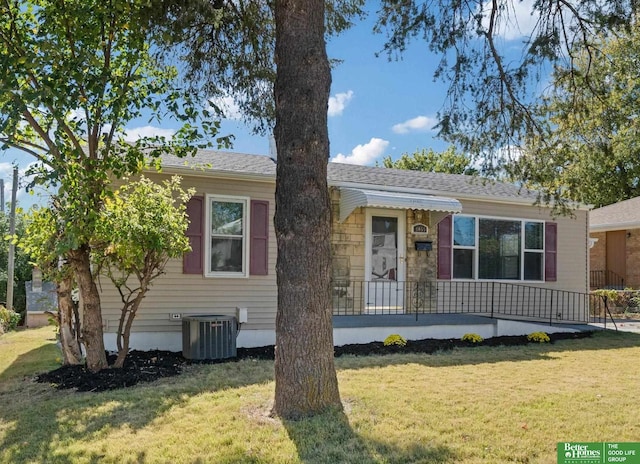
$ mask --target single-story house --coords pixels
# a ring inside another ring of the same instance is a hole
[[[57,312],[57,293],[55,283],[42,280],[42,273],[38,268],[34,268],[32,272],[32,281],[25,281],[26,299],[25,326],[31,328],[49,325],[50,313]]]
[[[591,288],[640,288],[640,196],[592,210],[589,217],[589,231],[593,244],[590,250]]]
[[[328,178],[332,208],[332,246],[334,338],[336,345],[381,339],[395,332],[409,338],[446,338],[474,331],[485,337],[505,333],[497,329],[496,320],[477,315],[507,315],[511,325],[522,319],[545,321],[550,332],[549,322],[587,321],[588,307],[567,302],[569,297],[588,293],[588,211],[580,206],[573,217],[553,217],[550,208],[534,205],[537,195],[513,185],[465,176],[329,163]],[[173,260],[146,297],[133,325],[132,348],[181,350],[182,318],[191,315],[211,314],[239,317],[238,347],[262,346],[274,344],[277,295],[275,266],[277,249],[273,223],[276,161],[266,156],[200,150],[193,159],[164,159],[162,174],[149,173],[150,177],[160,180],[176,174],[183,176],[183,187],[195,187],[196,193],[186,207],[191,221],[188,231],[193,251],[185,255],[183,260]],[[106,346],[114,348],[119,314],[119,296],[103,284],[102,303]],[[451,329],[451,320],[429,321],[429,316],[463,313],[489,325],[466,327],[461,334]],[[530,326],[520,333],[533,332]]]

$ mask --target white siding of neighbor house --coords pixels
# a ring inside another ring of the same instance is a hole
[[[248,323],[242,325],[242,330],[271,329],[275,328],[276,303],[277,297],[275,267],[276,259],[276,240],[271,219],[269,227],[269,273],[265,276],[251,276],[244,278],[218,278],[182,273],[182,259],[171,260],[166,267],[166,274],[158,278],[144,300],[138,312],[131,332],[180,332],[182,328],[181,321],[170,320],[170,313],[179,313],[183,316],[199,314],[211,314],[236,316],[236,307],[248,308]],[[274,182],[247,181],[190,176],[183,178],[182,187],[187,188],[194,187],[197,195],[215,194],[244,196],[254,200],[268,200],[271,218],[275,212],[274,193]],[[119,295],[108,280],[102,276],[101,280],[103,321],[106,333],[113,333],[117,331],[121,305]],[[168,175],[149,175],[155,180],[168,178]]]

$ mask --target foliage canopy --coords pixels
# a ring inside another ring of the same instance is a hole
[[[583,52],[585,56],[593,55],[599,47],[598,35],[603,31],[606,35],[615,29],[628,27],[635,12],[635,0],[615,0],[604,2],[597,0],[580,0],[575,2],[531,1],[531,15],[537,19],[530,36],[525,38],[521,55],[515,59],[502,37],[507,29],[518,28],[515,15],[516,0],[476,0],[465,2],[438,0],[428,2],[387,0],[382,2],[375,30],[388,33],[388,38],[384,50],[390,58],[398,57],[413,40],[426,40],[433,51],[442,56],[435,77],[449,83],[447,98],[439,115],[440,135],[484,163],[484,171],[500,169],[518,155],[526,138],[541,132],[541,122],[534,110],[540,90],[540,82],[550,69],[559,65],[570,71]],[[567,84],[574,87],[580,86],[580,81],[569,79]]]
[[[638,77],[638,63],[640,59],[640,27],[634,23],[628,31],[620,31],[616,34],[601,35],[598,40],[598,49],[592,54],[580,53],[573,69],[557,68],[553,76],[553,91],[546,95],[537,109],[541,124],[541,131],[528,137],[524,154],[516,166],[520,171],[517,176],[527,179],[532,186],[543,189],[550,196],[563,196],[572,200],[600,207],[640,195],[640,129],[637,119],[637,103],[640,99],[640,81]]]
[[[93,262],[112,282],[120,294],[122,305],[117,338],[118,357],[115,363],[115,367],[121,367],[128,352],[131,327],[141,303],[155,280],[163,274],[169,258],[179,258],[184,253],[190,250],[189,241],[185,234],[188,224],[185,204],[195,191],[184,191],[180,186],[181,178],[175,177],[161,183],[155,183],[144,176],[141,179],[124,184],[112,197],[106,200],[99,219],[93,246]]]
[[[415,152],[411,155],[405,153],[398,159],[394,161],[390,156],[383,158],[382,162],[384,167],[428,172],[471,175],[478,175],[478,170],[472,164],[472,157],[456,151],[455,146],[451,146],[440,154],[432,149],[424,149]]]
[[[0,2],[0,95],[0,142],[3,148],[14,147],[33,155],[37,161],[32,169],[36,183],[56,186],[53,252],[68,258],[80,289],[84,306],[83,338],[87,351],[87,367],[94,372],[107,366],[103,343],[100,300],[95,277],[90,265],[91,245],[103,204],[111,195],[110,180],[139,173],[151,158],[157,165],[162,154],[188,155],[208,137],[216,137],[219,122],[212,121],[201,94],[180,86],[176,67],[155,59],[152,54],[153,38],[146,17],[149,6],[147,2],[84,0],[32,0],[25,2]],[[127,133],[126,125],[148,113],[152,123],[170,116],[182,125],[170,136],[151,136],[136,138]],[[230,140],[219,136],[217,143],[225,146]]]

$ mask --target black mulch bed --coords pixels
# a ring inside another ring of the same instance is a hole
[[[85,392],[90,391],[95,392],[118,389],[135,385],[140,382],[151,382],[162,378],[180,375],[184,366],[194,364],[212,364],[224,362],[234,362],[241,359],[274,359],[274,346],[256,348],[238,348],[236,359],[198,361],[185,359],[181,353],[157,350],[151,351],[131,351],[127,357],[123,369],[106,369],[94,374],[89,372],[84,366],[64,366],[49,372],[38,375],[35,379],[38,382],[51,384],[58,389],[74,389]],[[406,346],[384,346],[382,342],[346,345],[335,348],[335,356],[352,355],[360,356],[375,355],[383,355],[395,353],[420,353],[431,354],[438,351],[450,350],[456,347],[491,346],[514,346],[528,344],[527,335],[521,336],[502,336],[489,338],[480,343],[463,342],[459,339],[430,339],[407,341]],[[586,338],[591,336],[592,332],[548,334],[552,343],[559,340]],[[108,360],[111,365],[117,358],[113,355],[109,355]]]

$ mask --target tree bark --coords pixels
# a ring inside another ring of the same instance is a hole
[[[60,337],[64,365],[76,365],[82,363],[82,356],[75,329],[75,305],[71,296],[72,282],[72,278],[62,278],[57,284],[58,308],[59,317]]]
[[[108,367],[104,345],[102,319],[100,298],[90,264],[90,249],[86,244],[77,249],[69,251],[68,254],[75,273],[81,296],[83,308],[82,338],[86,351],[86,362],[87,368],[93,373]]]
[[[144,281],[133,301],[129,304],[125,302],[121,314],[117,337],[118,353],[117,358],[113,366],[115,368],[122,368],[129,350],[131,328],[141,303],[149,289],[147,279],[146,275]]]
[[[317,414],[329,408],[341,408],[333,354],[332,312],[330,286],[330,202],[327,181],[327,165],[329,154],[327,111],[331,79],[324,38],[324,2],[320,0],[275,0],[277,75],[275,85],[276,124],[274,133],[277,147],[276,205],[275,226],[278,250],[277,261],[278,308],[276,317],[275,398],[273,413],[284,418],[295,418]]]

